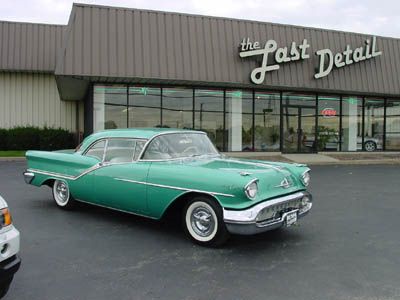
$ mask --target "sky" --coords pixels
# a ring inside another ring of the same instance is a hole
[[[400,0],[280,0],[276,1],[272,0],[176,0],[88,0],[78,0],[74,2],[93,4],[147,9],[235,18],[288,24],[340,30],[400,38]],[[67,0],[0,0],[0,20],[60,24],[67,24],[73,1]]]

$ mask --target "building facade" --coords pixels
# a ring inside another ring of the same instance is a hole
[[[386,37],[260,22],[154,11],[78,4],[74,4],[67,26],[0,22],[0,128],[26,124],[62,127],[74,132],[87,134],[104,129],[135,127],[153,127],[192,128],[205,131],[221,151],[272,151],[308,153],[322,151],[400,151],[400,40]]]

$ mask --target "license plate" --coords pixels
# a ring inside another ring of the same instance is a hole
[[[288,227],[296,223],[297,221],[297,212],[295,211],[291,212],[289,212],[286,216],[286,226]]]

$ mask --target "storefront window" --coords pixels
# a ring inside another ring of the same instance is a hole
[[[226,115],[225,119],[226,123],[226,131],[227,151],[253,151],[252,138],[253,98],[251,91],[233,90],[226,90],[226,101],[225,105],[226,109]]]
[[[94,128],[94,132],[106,129],[125,128],[127,127],[127,86],[119,86],[115,85],[111,86],[107,85],[95,85],[94,88],[93,118]]]
[[[223,151],[223,133],[224,126],[223,122],[224,100],[224,94],[223,90],[203,89],[195,89],[195,129],[201,130],[207,133],[209,137],[216,146],[219,151]]]
[[[318,151],[340,151],[340,97],[338,96],[320,95],[318,98],[318,129],[317,133],[318,141]]]
[[[394,99],[387,99],[386,118],[386,146],[385,150],[400,151],[400,100]]]
[[[193,128],[193,89],[175,88],[163,88],[162,99],[162,123],[163,127],[176,128],[184,128],[189,129]]]
[[[362,150],[362,102],[363,102],[361,97],[343,97],[342,110],[342,151],[353,151]]]
[[[255,151],[279,151],[280,145],[280,93],[264,92],[256,92],[254,101],[255,111],[255,117],[254,140],[255,146],[254,144]]]
[[[161,127],[161,89],[156,87],[136,86],[130,86],[129,89],[129,127]]]
[[[384,119],[384,99],[367,98],[365,99],[364,118],[364,150],[367,151],[383,150]]]

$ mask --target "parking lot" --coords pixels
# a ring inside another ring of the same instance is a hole
[[[363,300],[400,298],[400,195],[400,165],[348,166],[313,166],[311,190],[314,197],[314,209],[298,226],[250,237],[233,237],[222,249],[208,249],[194,245],[186,239],[178,225],[173,222],[158,222],[89,205],[80,205],[77,210],[69,212],[61,210],[54,205],[49,187],[36,188],[25,184],[21,175],[25,167],[25,162],[0,162],[0,193],[8,202],[13,215],[14,223],[21,233],[21,250],[22,264],[5,299],[192,299],[352,299]]]

